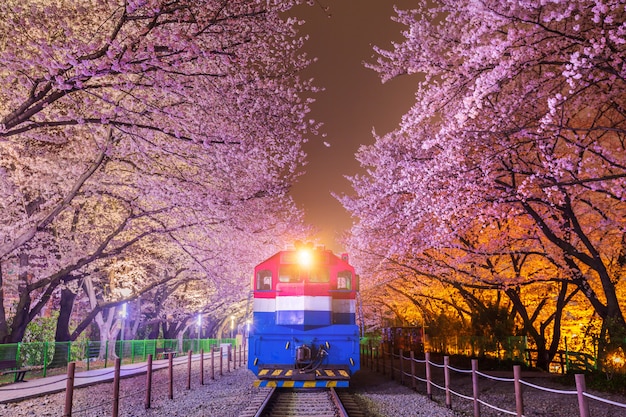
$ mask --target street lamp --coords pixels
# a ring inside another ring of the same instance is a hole
[[[127,305],[125,302],[123,305],[122,303],[122,308],[119,314],[120,314],[121,320],[122,320],[121,329],[121,334],[120,339],[123,343],[124,339],[125,323],[125,319],[127,315]]]
[[[249,334],[250,333],[251,321],[252,320],[248,319],[246,321],[246,329],[245,336],[243,342],[244,347],[247,345]]]
[[[202,322],[202,318],[201,314],[198,314],[197,319],[197,331],[198,347],[198,351],[200,348],[200,334]]]

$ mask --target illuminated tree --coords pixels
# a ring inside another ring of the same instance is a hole
[[[309,102],[305,97],[315,89],[298,79],[298,71],[309,63],[299,51],[301,40],[295,32],[296,21],[280,15],[295,3],[290,1],[113,1],[84,3],[59,0],[55,2],[9,1],[0,5],[0,48],[0,220],[0,277],[16,303],[14,309],[0,298],[0,341],[19,341],[26,326],[58,288],[78,282],[96,263],[141,252],[131,247],[148,244],[152,236],[160,236],[156,241],[187,253],[190,269],[209,256],[201,243],[228,240],[235,230],[254,246],[265,240],[269,248],[283,240],[288,230],[297,235],[301,218],[286,194],[303,160],[303,133],[316,128],[305,118]],[[212,250],[231,249],[242,242],[240,235],[231,244]]]
[[[415,104],[395,131],[377,139],[374,145],[361,148],[357,156],[369,174],[352,179],[357,196],[343,199],[344,205],[360,220],[353,230],[353,245],[364,250],[375,247],[386,256],[420,253],[430,248],[451,247],[478,224],[488,226],[502,220],[521,221],[561,269],[558,274],[583,293],[603,321],[607,340],[623,340],[624,308],[617,295],[624,268],[624,219],[626,215],[626,120],[624,113],[626,90],[624,14],[621,3],[598,1],[556,1],[545,3],[518,1],[495,1],[463,2],[445,1],[419,2],[414,10],[397,12],[397,21],[406,25],[405,40],[389,50],[377,49],[380,59],[370,66],[381,74],[383,81],[409,74],[419,74]]]

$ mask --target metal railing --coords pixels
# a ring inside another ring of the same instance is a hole
[[[61,374],[66,373],[67,363],[76,362],[77,371],[104,368],[111,366],[118,357],[125,364],[139,362],[145,362],[149,353],[156,357],[161,352],[186,352],[191,351],[195,354],[202,350],[208,351],[223,344],[229,344],[233,347],[237,346],[237,339],[160,339],[130,340],[110,342],[88,341],[66,342],[43,342],[0,344],[0,360],[15,360],[19,368],[30,369],[29,378]],[[0,384],[12,382],[13,375],[0,376]]]

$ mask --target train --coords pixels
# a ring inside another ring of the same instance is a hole
[[[358,277],[346,254],[337,255],[321,246],[297,244],[292,248],[278,252],[255,267],[252,281],[253,305],[253,317],[248,336],[248,368],[258,377],[253,385],[287,388],[348,387],[351,376],[360,368],[359,328],[356,322],[356,295],[359,289]]]

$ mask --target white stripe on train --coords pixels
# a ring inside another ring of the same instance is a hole
[[[254,298],[254,312],[270,312],[290,310],[302,310],[331,311],[330,304],[331,297],[307,296],[287,296],[289,297],[267,298]],[[356,301],[348,299],[332,299],[332,311],[336,313],[356,313]]]

